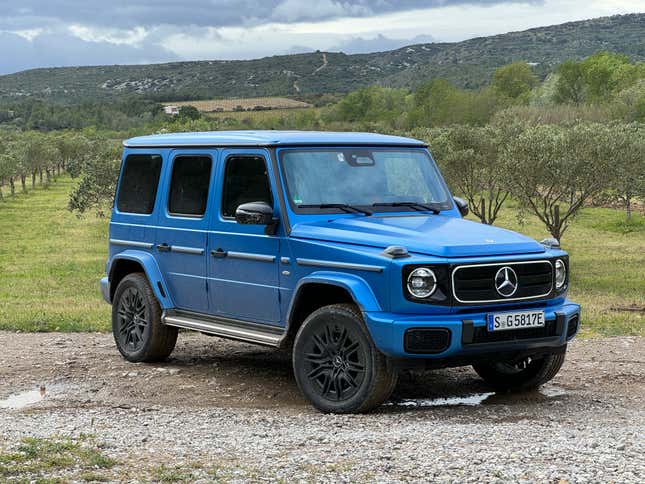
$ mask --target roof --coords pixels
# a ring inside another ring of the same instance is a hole
[[[370,133],[346,132],[289,131],[270,131],[223,131],[161,134],[137,137],[126,140],[123,144],[127,147],[175,147],[198,146],[271,146],[313,145],[387,145],[410,146],[427,146],[424,142],[410,138]]]

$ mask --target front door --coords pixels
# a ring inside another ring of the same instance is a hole
[[[237,149],[223,151],[219,168],[218,184],[221,189],[221,197],[217,214],[213,216],[208,240],[209,278],[209,291],[213,313],[228,318],[279,325],[280,319],[278,280],[280,236],[276,235],[266,235],[264,226],[238,224],[235,220],[235,211],[239,205],[248,202],[263,201],[275,207],[267,160],[268,153],[264,150],[244,150]]]
[[[169,153],[164,194],[165,200],[164,206],[160,211],[159,224],[156,241],[157,260],[163,273],[175,308],[204,313],[209,311],[209,301],[207,289],[207,254],[208,226],[210,215],[208,211],[208,199],[213,177],[216,157],[215,152],[186,150],[174,150]]]

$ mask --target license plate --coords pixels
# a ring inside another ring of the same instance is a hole
[[[494,313],[488,315],[487,327],[489,332],[539,327],[545,327],[545,320],[544,311],[523,311],[521,312],[516,312]]]

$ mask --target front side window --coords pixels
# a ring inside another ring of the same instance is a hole
[[[169,193],[168,208],[169,213],[173,215],[196,217],[202,217],[205,213],[207,204],[212,162],[211,158],[207,156],[178,156],[174,162]]]
[[[140,154],[127,156],[122,173],[118,197],[117,198],[117,209],[121,212],[137,214],[150,214],[153,212],[162,164],[162,159],[160,155]]]
[[[429,205],[439,209],[450,209],[452,206],[448,192],[438,171],[427,153],[421,150],[348,149],[286,150],[280,155],[291,205],[297,210],[304,208],[311,210],[317,206],[348,205],[363,207],[376,207],[380,210],[415,210],[416,204]]]
[[[264,158],[257,156],[235,156],[227,159],[226,164],[222,200],[222,216],[229,218],[234,217],[237,207],[242,204],[250,202],[264,202],[272,206],[273,204],[269,180],[266,165]]]

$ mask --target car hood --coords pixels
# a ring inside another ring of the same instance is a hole
[[[455,257],[504,255],[545,252],[544,247],[533,239],[511,231],[446,215],[416,215],[404,216],[396,216],[340,217],[336,219],[299,223],[293,226],[291,233],[292,237],[371,246],[384,248],[393,245],[405,246],[410,252],[442,257]]]

